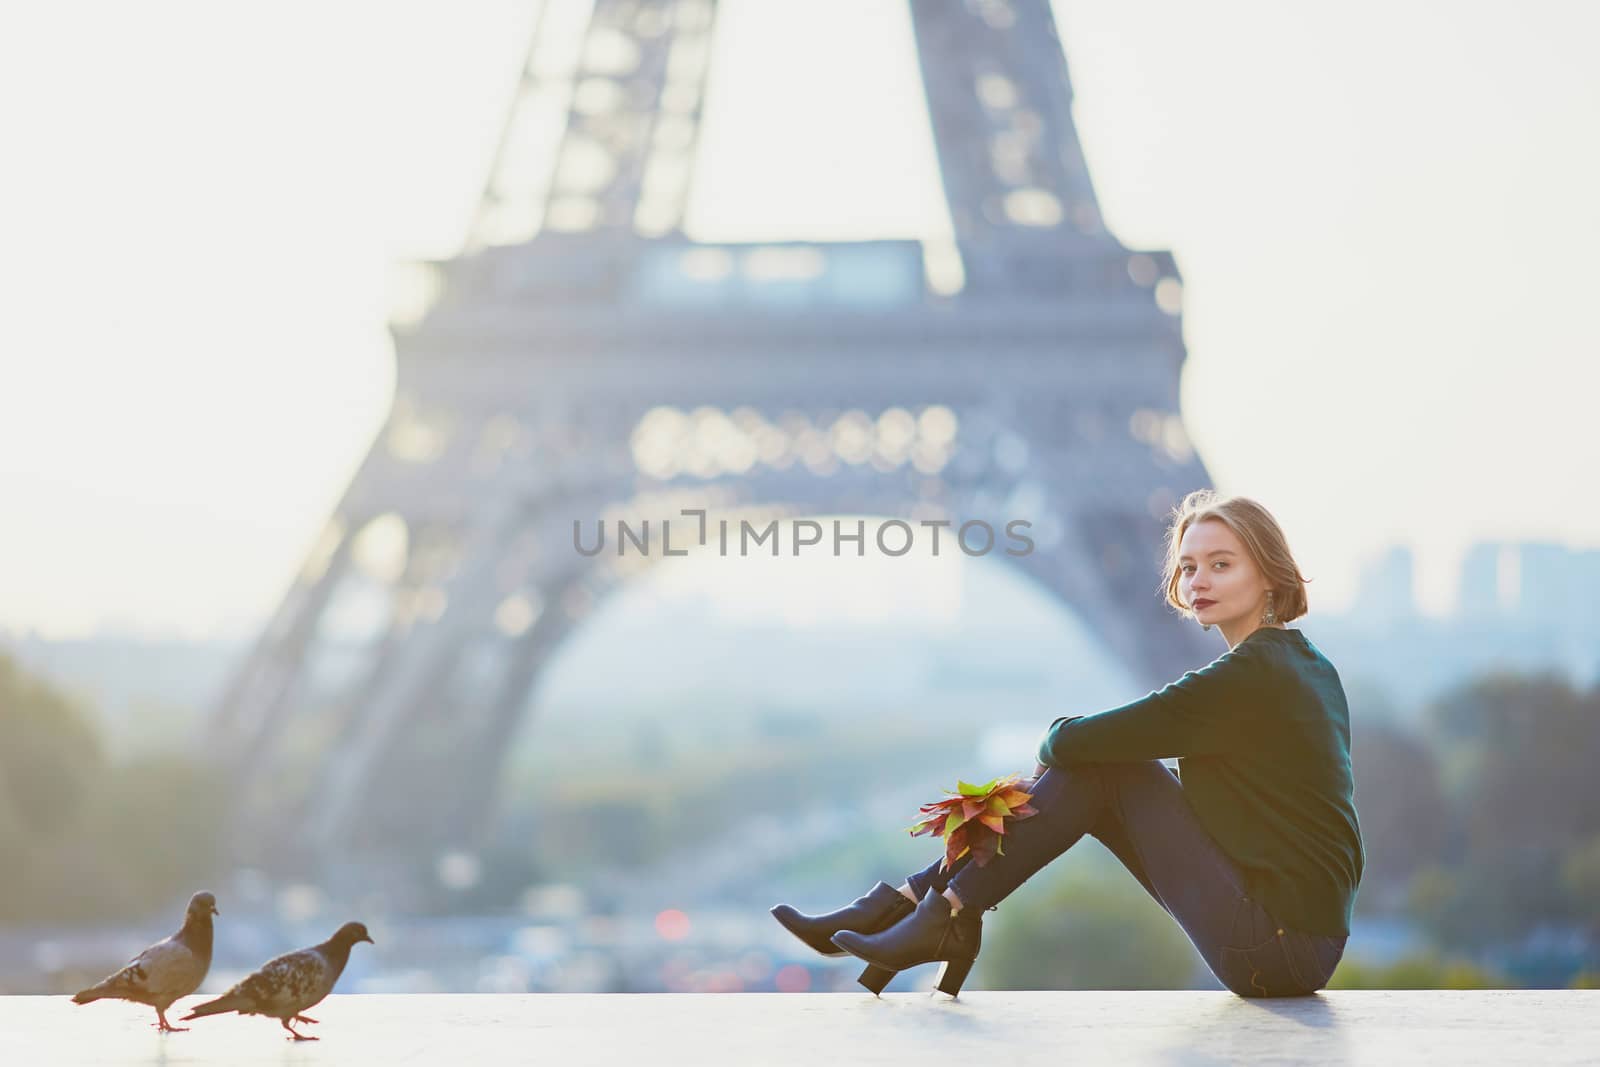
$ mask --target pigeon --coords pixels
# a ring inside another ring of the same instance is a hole
[[[236,1012],[242,1015],[258,1014],[277,1018],[295,1040],[318,1040],[294,1030],[290,1022],[313,1023],[318,1021],[301,1013],[323,1000],[330,993],[345,967],[353,944],[363,941],[373,943],[365,926],[358,922],[347,922],[327,940],[317,945],[274,958],[216,999],[198,1005],[180,1021],[227,1012]]]
[[[213,915],[218,914],[213,893],[197,892],[190,898],[183,926],[177,933],[147,948],[120,970],[93,986],[80,991],[72,998],[74,1003],[85,1004],[104,998],[123,999],[155,1007],[158,1017],[157,1028],[162,1032],[178,1032],[188,1029],[174,1027],[166,1020],[164,1012],[176,1000],[195,992],[209,971],[213,949]]]

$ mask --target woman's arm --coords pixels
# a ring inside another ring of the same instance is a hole
[[[1042,737],[1037,758],[1043,766],[1063,766],[1076,762],[1118,762],[1170,758],[1223,752],[1240,743],[1253,708],[1259,704],[1266,677],[1254,653],[1240,646],[1207,665],[1134,702],[1095,715],[1058,718]]]

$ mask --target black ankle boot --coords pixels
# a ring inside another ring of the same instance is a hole
[[[876,933],[894,924],[914,909],[916,905],[896,889],[880,881],[867,893],[841,909],[815,916],[803,914],[787,904],[779,904],[770,909],[772,915],[787,929],[810,947],[824,956],[839,957],[847,953],[831,942],[832,935],[843,930],[864,933]]]
[[[937,988],[954,998],[974,964],[980,947],[983,909],[967,906],[952,916],[950,903],[941,892],[928,892],[911,915],[888,929],[872,935],[846,930],[833,935],[833,943],[876,967],[895,972],[928,962],[943,962]]]
[[[891,928],[917,907],[899,890],[880,881],[869,892],[845,907],[822,915],[812,916],[803,914],[787,904],[776,905],[769,910],[783,926],[809,946],[823,955],[833,957],[843,956],[847,953],[829,939],[840,931],[870,934]],[[857,980],[876,994],[894,977],[895,971],[869,965]]]

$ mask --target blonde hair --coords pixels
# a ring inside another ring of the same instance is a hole
[[[1179,596],[1181,540],[1189,527],[1201,521],[1216,520],[1228,526],[1246,547],[1274,595],[1274,612],[1278,621],[1287,622],[1304,615],[1308,610],[1306,579],[1300,572],[1290,552],[1282,529],[1267,509],[1252,499],[1240,496],[1223,496],[1210,489],[1191,491],[1172,511],[1166,539],[1166,574],[1163,591],[1168,603],[1184,616],[1193,619],[1196,614]]]

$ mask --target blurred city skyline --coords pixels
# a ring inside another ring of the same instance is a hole
[[[0,331],[0,489],[6,503],[0,627],[66,637],[112,628],[193,636],[252,633],[277,599],[386,415],[393,388],[392,346],[383,330],[391,263],[454,255],[473,211],[537,4],[284,6],[249,14],[202,6],[40,8],[6,14],[0,65],[16,152],[36,165],[15,175],[0,215],[13,240],[2,270],[16,306]],[[1600,77],[1582,55],[1600,14],[1576,5],[1141,6],[1056,2],[1075,94],[1074,115],[1107,224],[1128,248],[1171,248],[1186,278],[1184,424],[1220,488],[1257,497],[1279,514],[1313,586],[1314,611],[1354,606],[1361,571],[1396,543],[1414,549],[1416,598],[1430,615],[1451,610],[1467,545],[1502,538],[1600,547],[1600,503],[1580,494],[1593,453],[1584,416],[1600,381],[1588,248],[1600,237],[1600,151],[1582,134],[1600,102]],[[903,0],[723,0],[688,233],[701,240],[924,238],[948,233]],[[929,575],[893,559],[871,580],[872,602],[920,617]],[[860,575],[809,566],[784,588],[862,590]],[[726,560],[703,576],[736,603],[749,592],[747,561]]]

